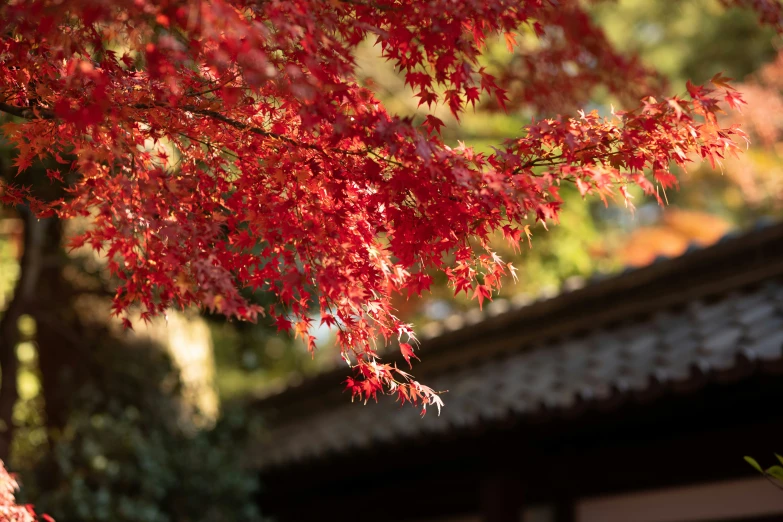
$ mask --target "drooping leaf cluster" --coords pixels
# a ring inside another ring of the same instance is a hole
[[[500,229],[513,245],[523,241],[530,223],[558,221],[560,184],[573,182],[582,194],[629,199],[628,187],[635,184],[656,195],[677,182],[670,168],[701,158],[715,163],[736,149],[739,128],[721,128],[716,118],[721,99],[736,107],[742,99],[719,75],[707,87],[690,85],[685,97],[665,97],[656,92],[657,78],[633,57],[616,52],[576,0],[425,0],[213,0],[200,2],[136,0],[93,1],[16,0],[0,6],[0,110],[16,118],[2,129],[16,148],[17,178],[0,188],[4,204],[26,202],[41,215],[90,216],[93,227],[72,242],[104,252],[111,270],[121,281],[114,300],[115,313],[125,315],[131,306],[140,306],[143,320],[173,307],[198,306],[247,321],[264,314],[314,347],[313,322],[336,328],[339,348],[356,373],[347,386],[362,401],[390,392],[404,402],[441,406],[438,394],[398,368],[379,361],[376,343],[398,339],[408,361],[415,341],[412,328],[395,317],[390,298],[395,293],[419,294],[431,284],[430,270],[444,271],[456,292],[468,292],[482,305],[514,270],[490,248],[489,236]],[[382,56],[393,62],[423,105],[445,104],[456,117],[486,97],[499,106],[570,106],[581,103],[593,87],[603,85],[620,98],[637,100],[650,93],[637,108],[603,117],[594,112],[534,121],[488,154],[444,144],[438,133],[443,122],[430,114],[421,125],[388,113],[372,91],[357,82],[354,51],[367,38],[375,41]],[[502,35],[512,50],[521,31],[535,36],[542,45],[522,50],[507,71],[492,76],[478,61],[489,38]],[[35,161],[52,157],[62,166],[48,171],[53,184],[64,183],[67,197],[44,201],[25,182],[25,172]],[[750,4],[768,24],[780,26],[780,3],[760,0],[732,4]],[[271,292],[277,301],[265,309],[244,299],[242,289]]]
[[[5,522],[35,522],[37,519],[36,514],[32,507],[28,505],[18,505],[15,498],[15,494],[18,489],[18,484],[16,480],[5,468],[2,462],[0,462],[0,521]],[[52,522],[52,520],[48,515],[43,518],[48,522]]]

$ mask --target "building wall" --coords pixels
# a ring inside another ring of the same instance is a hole
[[[768,516],[770,520],[783,519],[783,492],[762,478],[717,482],[684,487],[644,491],[628,494],[581,499],[576,502],[575,522],[704,522],[754,520]],[[555,522],[555,512],[552,506],[535,506],[521,510],[519,522]],[[415,522],[483,522],[480,514],[461,517],[424,520]]]
[[[694,486],[641,492],[600,498],[584,499],[577,503],[577,522],[692,522],[750,518],[779,515],[783,521],[783,492],[762,478],[719,482]]]

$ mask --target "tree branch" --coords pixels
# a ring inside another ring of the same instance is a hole
[[[245,131],[286,143],[297,147],[315,151],[325,155],[329,152],[347,155],[360,156],[371,155],[392,165],[405,166],[394,160],[381,155],[371,149],[355,150],[350,150],[334,147],[325,149],[317,145],[303,142],[294,139],[277,133],[267,131],[259,127],[246,124],[228,117],[217,111],[206,109],[202,109],[192,105],[177,106],[177,109],[212,118],[236,129]],[[0,102],[0,111],[15,116],[31,120],[40,119],[56,119],[54,113],[45,109],[39,109],[16,107]],[[138,103],[129,106],[138,110],[163,109],[174,109],[170,106],[160,103],[146,104]],[[189,139],[195,139],[188,136]]]
[[[246,124],[228,117],[218,111],[203,109],[190,105],[185,105],[177,108],[185,111],[190,112],[211,118],[224,123],[234,128],[287,143],[298,147],[316,151],[324,154],[328,151],[317,145],[302,142],[277,133],[270,132],[258,127]],[[144,110],[156,108],[171,108],[167,105],[163,104],[133,104],[131,108]],[[337,148],[330,148],[329,151],[350,155],[362,156],[365,151],[353,151]]]
[[[302,142],[277,133],[270,132],[255,126],[249,125],[230,118],[217,111],[199,108],[191,105],[176,107],[182,110],[209,117],[235,128],[280,141],[299,147],[326,154],[327,150],[317,145]],[[47,120],[56,118],[53,112],[45,109],[17,107],[0,102],[0,111],[18,117],[30,120],[43,119]],[[142,110],[173,108],[168,105],[159,103],[149,104],[137,103],[130,106],[130,108]],[[337,148],[330,148],[328,151],[342,154],[360,156],[364,155],[368,151],[353,151]]]
[[[356,6],[367,7],[379,10],[380,11],[399,11],[402,9],[400,7],[396,6],[380,4],[373,2],[361,2],[357,0],[338,0],[342,3],[348,4]]]
[[[54,119],[55,117],[54,113],[48,109],[29,107],[17,107],[4,103],[0,103],[0,111],[1,111],[14,116],[30,120],[39,119]]]

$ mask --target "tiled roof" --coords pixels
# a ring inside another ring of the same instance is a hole
[[[511,311],[481,332],[486,320],[475,327],[476,335],[453,333],[426,357],[432,366],[423,381],[436,389],[449,391],[443,395],[446,406],[440,416],[431,411],[422,419],[413,407],[396,408],[390,400],[364,406],[349,403],[344,395],[339,403],[314,403],[273,427],[257,453],[260,466],[273,466],[428,436],[434,436],[509,419],[575,414],[590,408],[609,407],[625,399],[651,400],[664,391],[690,391],[709,379],[727,381],[743,378],[758,370],[783,372],[783,254],[779,251],[783,230],[780,226],[735,240],[733,245],[706,248],[695,261],[648,271],[607,280],[550,305],[530,304],[527,311]],[[284,395],[260,406],[270,412],[294,405],[295,394]],[[614,303],[614,311],[603,310],[601,303]],[[622,303],[622,297],[639,299],[640,303]],[[562,313],[562,329],[557,318]]]

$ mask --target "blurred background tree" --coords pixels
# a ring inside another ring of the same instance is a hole
[[[24,209],[4,209],[0,215],[0,387],[0,459],[11,455],[10,468],[22,472],[26,496],[59,520],[252,520],[258,517],[253,506],[254,478],[240,469],[238,450],[257,423],[234,413],[247,397],[270,392],[340,363],[335,351],[324,349],[311,358],[306,349],[267,322],[237,324],[218,317],[176,314],[129,335],[108,319],[111,282],[105,277],[100,259],[82,252],[65,253],[62,239],[76,223],[60,223],[54,220],[31,221]],[[577,286],[596,272],[609,273],[684,252],[690,244],[708,245],[733,228],[746,227],[762,217],[780,218],[783,183],[780,140],[783,120],[783,68],[774,34],[759,27],[753,14],[721,8],[717,0],[662,2],[624,0],[595,4],[593,13],[616,46],[638,53],[645,64],[662,72],[672,92],[683,92],[686,77],[701,83],[718,72],[740,79],[749,104],[741,120],[753,138],[751,149],[739,159],[725,161],[722,173],[703,168],[681,173],[682,189],[665,194],[670,205],[664,209],[638,192],[635,214],[618,205],[582,204],[577,190],[564,186],[561,225],[546,231],[539,227],[532,230],[535,248],[514,252],[499,240],[495,248],[519,268],[520,284],[506,286],[501,297],[521,303],[537,295],[558,292],[562,285]],[[464,141],[482,151],[516,133],[533,115],[521,105],[507,114],[488,114],[485,101],[457,127],[446,108],[433,109],[447,125],[443,135],[452,143]],[[366,42],[359,56],[364,81],[382,96],[391,112],[423,120],[426,113],[390,66]],[[432,323],[461,317],[476,305],[464,297],[454,298],[444,279],[437,279],[429,298],[418,300],[397,299],[400,314],[424,329]],[[608,113],[615,100],[610,93],[598,90],[586,96],[586,108]],[[489,68],[514,60],[502,40],[493,44],[484,60]],[[1,149],[0,175],[9,176],[13,150]],[[319,341],[324,348],[331,342],[329,329],[319,329]],[[35,277],[22,280],[19,265],[31,266]],[[19,326],[20,336],[9,335],[11,323]],[[43,164],[38,175],[48,187]],[[533,45],[524,33],[519,45]],[[270,297],[258,294],[252,297],[263,303]],[[492,306],[503,308],[503,299]]]
[[[36,219],[22,206],[0,215],[0,288],[4,290],[0,332],[0,451],[2,460],[22,476],[22,496],[58,520],[201,521],[260,520],[255,501],[256,475],[241,466],[243,442],[255,425],[237,414],[231,405],[220,405],[216,389],[213,346],[208,322],[197,314],[173,312],[148,324],[138,319],[135,331],[126,331],[111,315],[112,282],[107,276],[102,259],[86,249],[65,252],[65,238],[84,223],[77,221],[62,222],[56,218]],[[52,191],[46,197],[58,197],[64,187],[48,184],[44,165],[38,166],[31,181]],[[15,152],[2,150],[3,165],[8,165]],[[6,177],[12,171],[4,166],[0,173]]]

